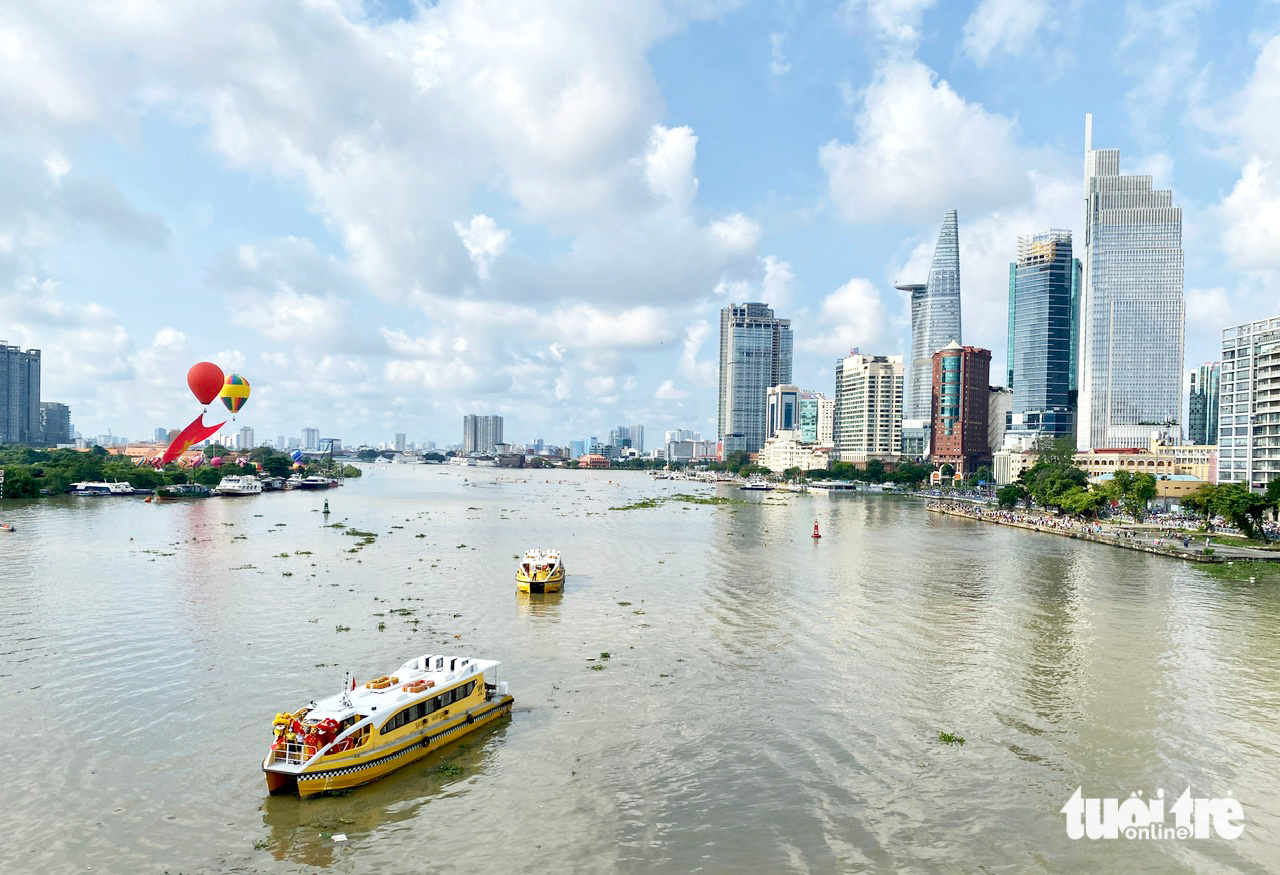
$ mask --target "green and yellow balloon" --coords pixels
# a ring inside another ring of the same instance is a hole
[[[218,396],[229,411],[234,415],[247,403],[250,393],[250,384],[246,379],[235,373],[226,375],[224,384]]]

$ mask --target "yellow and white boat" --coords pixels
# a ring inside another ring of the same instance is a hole
[[[565,570],[558,550],[548,549],[535,549],[526,551],[518,566],[516,580],[519,591],[529,593],[539,593],[558,592],[562,590],[565,578]]]
[[[425,655],[405,663],[393,676],[384,676],[358,687],[353,681],[350,688],[305,706],[294,713],[277,713],[273,726],[275,737],[262,765],[270,794],[294,793],[304,797],[365,784],[411,763],[481,727],[510,714],[513,702],[505,683],[496,682],[498,661],[436,655]]]

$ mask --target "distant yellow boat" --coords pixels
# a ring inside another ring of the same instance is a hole
[[[380,678],[311,703],[293,713],[280,712],[273,723],[274,739],[262,765],[271,794],[292,793],[305,797],[362,785],[411,763],[473,731],[510,713],[513,701],[506,684],[496,682],[497,661],[427,654],[404,664],[393,676]]]
[[[565,570],[558,550],[546,549],[534,549],[526,552],[521,560],[517,570],[516,580],[519,591],[529,593],[541,593],[558,592],[562,590],[565,578]]]

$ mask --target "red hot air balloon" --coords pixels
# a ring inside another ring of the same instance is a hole
[[[192,366],[188,371],[187,382],[192,392],[200,403],[207,405],[217,398],[224,385],[224,375],[222,370],[215,364],[208,362],[201,362]]]

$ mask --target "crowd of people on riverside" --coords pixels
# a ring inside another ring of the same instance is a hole
[[[1120,544],[1149,544],[1156,547],[1180,547],[1185,550],[1191,549],[1193,542],[1197,542],[1197,549],[1210,547],[1210,540],[1204,537],[1202,545],[1198,534],[1167,527],[1148,530],[1137,529],[1126,525],[1082,520],[1064,516],[1057,516],[1041,511],[1023,511],[992,508],[966,502],[936,501],[929,504],[929,508],[949,513],[1009,525],[1027,526],[1042,530],[1090,536]]]

